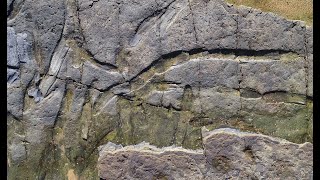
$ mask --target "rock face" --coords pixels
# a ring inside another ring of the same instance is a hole
[[[98,162],[99,176],[103,179],[203,179],[228,179],[232,178],[249,179],[312,179],[313,173],[313,166],[312,162],[313,158],[313,146],[311,143],[297,144],[289,142],[285,140],[272,138],[271,137],[258,134],[240,132],[229,128],[223,128],[209,132],[205,132],[203,142],[204,150],[197,150],[197,151],[174,147],[157,148],[146,143],[141,143],[137,145],[124,147],[110,143],[100,147],[99,158]]]
[[[206,141],[208,146],[217,140],[205,141],[201,129],[204,125],[210,130],[228,127],[285,139],[294,143],[312,142],[313,123],[313,28],[305,26],[302,21],[291,21],[273,14],[242,6],[236,7],[221,0],[93,0],[7,0],[7,77],[8,179],[66,179],[70,177],[82,179],[100,179],[97,167],[99,154],[98,147],[109,142],[128,146],[138,144],[144,141],[160,148],[174,145],[188,149],[210,151],[215,149],[205,147]],[[193,174],[195,179],[228,176],[223,172],[217,171],[204,162],[207,157],[203,152],[173,150],[169,152],[178,161],[167,162],[169,166],[161,166],[162,160],[152,156],[152,150],[147,164],[155,161],[159,166],[150,165],[157,169],[146,177],[158,171],[166,173],[175,167],[177,178],[182,174]],[[278,171],[279,167],[270,165],[272,157],[264,157],[268,150],[263,150],[263,167],[248,160],[240,161],[232,165],[244,168],[246,173],[255,177],[271,176],[266,169]],[[299,178],[307,177],[307,171],[290,169],[281,171],[280,177],[287,179],[293,176]],[[234,140],[225,134],[228,140],[241,149],[243,142]],[[284,148],[266,143],[262,147]],[[156,174],[154,178],[161,179],[168,175]],[[235,154],[231,159],[236,157],[241,151],[232,150]],[[142,179],[143,168],[137,175]],[[297,145],[290,145],[289,149],[294,149]],[[145,160],[142,156],[137,163]],[[223,158],[217,162],[225,163]],[[203,174],[205,169],[209,170],[207,174]],[[281,155],[284,164],[286,158]],[[298,159],[295,163],[302,164]]]

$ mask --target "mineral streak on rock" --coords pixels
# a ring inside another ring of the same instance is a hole
[[[7,0],[7,77],[8,179],[65,179],[72,177],[83,179],[100,179],[97,168],[98,146],[110,142],[127,146],[138,144],[144,141],[155,147],[180,146],[187,149],[205,149],[201,151],[175,149],[165,153],[176,161],[166,161],[167,165],[160,165],[164,160],[163,153],[159,153],[156,159],[153,154],[156,148],[148,152],[151,158],[146,163],[156,170],[145,174],[147,178],[166,179],[170,168],[177,168],[177,173],[172,173],[172,178],[198,179],[216,177],[227,177],[224,170],[232,169],[228,176],[235,176],[238,172],[233,165],[239,165],[245,173],[237,175],[251,179],[270,175],[265,169],[278,170],[278,166],[272,166],[270,159],[275,157],[266,157],[263,166],[244,159],[234,162],[230,154],[224,155],[228,158],[212,156],[218,158],[213,164],[204,154],[213,149],[205,147],[217,141],[213,140],[205,140],[200,130],[204,126],[211,130],[223,127],[230,127],[243,131],[248,131],[285,139],[294,143],[312,142],[313,122],[313,27],[307,27],[302,21],[291,21],[279,16],[244,6],[236,7],[221,0],[37,0]],[[306,177],[307,171],[291,169],[291,158],[288,167],[279,177],[286,179],[292,177]],[[145,159],[136,152],[140,157],[134,161],[137,173],[128,175],[142,177],[145,170],[138,164]],[[246,138],[240,134],[230,137],[229,132],[223,135],[235,148],[243,141],[236,141],[231,138]],[[267,148],[274,146],[267,143],[260,145]],[[288,163],[284,157],[280,163]],[[255,148],[244,153],[249,155]],[[115,172],[119,176],[122,171]],[[234,150],[235,154],[242,153]]]
[[[147,143],[141,143],[136,145],[123,147],[112,143],[107,144],[99,147],[98,169],[100,178],[105,179],[205,179],[228,179],[232,178],[249,179],[281,179],[285,178],[300,179],[312,179],[313,173],[313,152],[313,147],[312,143],[295,144],[282,139],[278,139],[259,134],[241,132],[233,129],[225,128],[204,132],[203,142],[204,150],[189,150],[178,147],[170,147],[158,148]]]

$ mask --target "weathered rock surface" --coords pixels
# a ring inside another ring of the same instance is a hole
[[[184,90],[181,88],[170,88],[166,91],[155,91],[150,93],[149,98],[148,96],[146,102],[152,105],[158,106],[162,106],[168,108],[172,107],[173,108],[179,110],[181,109],[181,102],[183,95]]]
[[[39,70],[41,74],[45,74],[49,68],[51,59],[59,40],[61,39],[65,18],[65,5],[63,0],[43,0],[39,1],[29,0],[22,1],[22,5],[16,7],[18,12],[16,15],[8,20],[8,25],[15,28],[18,33],[23,32],[27,33],[29,43],[36,42],[37,46],[34,51],[36,52],[35,57],[39,65]]]
[[[135,77],[141,71],[163,55],[173,52],[182,50],[187,51],[198,48],[209,49],[228,49],[267,50],[290,51],[301,53],[305,52],[304,41],[304,36],[306,28],[298,22],[290,22],[271,13],[266,13],[248,8],[242,7],[237,9],[227,4],[220,0],[211,1],[195,0],[194,1],[182,0],[172,1],[169,3],[165,1],[155,2],[113,1],[108,2],[100,1],[96,2],[83,0],[80,4],[84,6],[80,12],[81,25],[83,29],[85,39],[87,40],[87,48],[94,56],[99,61],[115,65],[122,66],[121,62],[116,62],[118,52],[123,51],[131,53],[126,57],[122,57],[124,62],[128,63],[129,78]],[[137,11],[129,18],[126,16],[130,7]],[[105,15],[99,12],[109,12]],[[127,47],[128,38],[132,38],[129,42]],[[98,12],[99,16],[93,16]],[[140,4],[144,5],[137,7]],[[130,25],[127,25],[129,20]]]
[[[116,72],[108,71],[95,66],[88,62],[85,62],[83,65],[82,80],[81,78],[82,83],[86,85],[91,86],[100,90],[105,90],[117,84],[119,84],[124,81],[123,77],[120,73]]]
[[[35,64],[30,57],[31,55],[31,45],[26,40],[27,34],[21,33],[16,34],[15,30],[9,26],[7,29],[7,40],[8,38],[7,49],[8,53],[7,56],[7,106],[8,112],[18,119],[22,118],[23,109],[25,92],[28,85],[32,79],[34,75],[34,68]]]
[[[100,178],[105,179],[227,179],[231,178],[250,179],[281,179],[285,178],[294,179],[312,179],[313,173],[313,147],[312,143],[296,144],[284,140],[258,134],[241,132],[231,129],[219,129],[209,132],[204,132],[203,142],[204,150],[189,150],[177,147],[171,147],[157,148],[146,143],[141,143],[137,145],[124,147],[111,143],[99,147],[98,169]]]
[[[261,94],[264,94],[268,92],[282,91],[287,92],[299,94],[306,94],[306,74],[304,68],[304,58],[292,58],[292,59],[280,61],[268,60],[248,61],[244,62],[242,61],[241,67],[241,71],[243,78],[239,86],[244,89],[246,88],[255,90]]]
[[[236,7],[221,0],[113,0],[109,1],[97,0],[7,0],[7,79],[8,179],[66,179],[72,177],[83,179],[99,179],[97,168],[98,154],[98,146],[110,142],[126,146],[138,144],[144,141],[160,148],[174,145],[189,149],[202,149],[204,143],[201,129],[204,125],[211,130],[223,127],[230,127],[244,131],[248,131],[281,138],[297,143],[312,142],[313,119],[313,27],[306,27],[303,22],[288,20],[271,13],[263,12],[247,7]],[[203,153],[196,153],[183,150],[185,159],[180,158],[181,151],[174,151],[178,164],[170,164],[181,168],[180,172],[194,175],[191,179],[206,178],[202,167],[194,167],[195,163],[207,166]],[[243,167],[247,173],[262,177],[251,162],[239,161],[239,167]],[[287,177],[306,177],[298,171],[294,173],[286,173]],[[159,166],[157,170],[166,172],[166,166]],[[149,162],[163,162],[157,158]],[[218,173],[211,177],[225,177]],[[246,162],[251,169],[244,168]]]

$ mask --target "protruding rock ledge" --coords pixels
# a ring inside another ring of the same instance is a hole
[[[208,131],[203,127],[203,150],[189,150],[179,147],[174,146],[159,148],[144,142],[137,145],[123,147],[112,143],[107,144],[99,147],[99,156],[98,165],[99,175],[101,179],[200,179],[224,179],[229,178],[252,179],[312,179],[313,171],[313,146],[311,143],[297,144],[281,139],[253,133],[242,132],[233,129],[225,128]]]

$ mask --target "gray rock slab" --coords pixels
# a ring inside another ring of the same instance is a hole
[[[306,31],[306,48],[307,54],[313,54],[313,27],[311,27],[307,26]]]
[[[239,88],[239,81],[238,77],[239,67],[239,62],[234,60],[214,59],[193,59],[187,62],[174,66],[173,66],[166,71],[164,77],[165,81],[167,81],[181,84],[182,85],[188,85],[196,87],[212,87],[223,86],[231,88]]]
[[[276,50],[291,51],[303,54],[305,53],[305,49],[304,44],[305,38],[304,38],[306,29],[305,25],[298,21],[290,21],[284,18],[268,12],[262,12],[258,10],[251,8],[246,7],[242,7],[238,9],[239,12],[237,28],[238,28],[237,35],[238,36],[237,49],[265,50]]]
[[[239,88],[239,79],[238,74],[240,69],[239,68],[239,62],[235,61],[236,60],[224,59],[202,59],[204,60],[200,60],[200,66],[199,64],[200,71],[199,78],[201,85],[199,86],[204,87],[212,87],[221,86],[235,89]]]
[[[80,23],[82,30],[84,36],[86,40],[85,44],[87,49],[90,51],[94,58],[98,61],[115,65],[116,61],[116,54],[119,48],[120,39],[119,32],[120,32],[119,25],[119,8],[116,0],[109,1],[99,1],[95,2],[91,1],[90,7],[83,10],[79,12]]]
[[[304,67],[305,61],[303,58],[295,58],[284,61],[264,60],[248,61],[240,65],[242,79],[240,84],[240,88],[246,88],[253,89],[262,94],[269,92],[276,91],[282,91],[301,94],[306,94],[306,75]]]
[[[313,163],[309,160],[313,160],[313,146],[311,143],[297,144],[292,143],[285,140],[273,138],[272,137],[251,133],[243,133],[231,130],[232,129],[219,129],[208,133],[208,135],[204,137],[204,147],[207,160],[212,166],[212,171],[206,174],[209,178],[218,178],[237,177],[245,179],[254,177],[259,179],[264,178],[270,178],[275,179],[280,178],[288,178],[309,179],[312,177],[313,169],[312,171]]]
[[[91,86],[100,90],[105,90],[112,86],[120,83],[124,81],[123,75],[119,73],[120,72],[106,70],[99,67],[91,63],[86,61],[83,65],[82,76],[81,82],[86,85]]]
[[[164,71],[164,80],[169,82],[178,83],[184,85],[188,85],[193,86],[195,87],[200,85],[199,78],[200,69],[199,63],[200,65],[200,60],[196,59],[192,59],[192,60],[169,68],[165,73]]]
[[[313,147],[312,143],[296,144],[280,139],[278,139],[259,134],[239,132],[237,130],[225,128],[212,131],[203,130],[203,136],[204,150],[189,150],[178,147],[172,147],[157,148],[144,142],[137,145],[124,147],[111,144],[104,145],[99,147],[98,169],[100,178],[105,179],[119,179],[123,178],[136,179],[150,179],[154,178],[179,179],[214,179],[237,178],[247,179],[254,178],[270,178],[274,179],[288,177],[302,179],[311,179],[313,172],[313,166],[312,162],[313,158]],[[121,166],[121,171],[118,170]]]
[[[119,109],[117,103],[118,105],[118,98],[119,100],[118,96],[114,96],[112,97],[105,102],[102,106],[100,110],[97,114],[105,114],[110,116],[114,116],[119,115]]]
[[[161,50],[162,50],[161,54],[168,54],[172,52],[181,50],[188,51],[197,47],[197,40],[196,33],[194,30],[194,22],[193,13],[192,13],[189,5],[188,0],[177,0],[170,6],[168,8],[164,14],[163,14],[159,20],[159,35],[161,46]]]
[[[17,37],[17,52],[18,58],[20,63],[27,63],[33,60],[29,59],[32,57],[32,44],[27,41],[27,36],[29,36],[25,33],[18,33],[16,37]]]
[[[153,91],[149,94],[146,97],[146,102],[149,104],[156,106],[160,106],[168,108],[173,108],[177,110],[180,110],[181,108],[181,101],[183,96],[184,90],[183,88],[169,88],[168,90],[164,91],[156,91],[158,90]]]
[[[51,88],[55,89],[49,93],[43,100],[36,104],[35,104],[24,111],[24,116],[28,122],[29,122],[35,126],[41,126],[52,127],[54,124],[60,109],[61,105],[64,95],[66,87],[66,83],[64,80],[56,79]]]
[[[16,118],[20,119],[22,118],[22,114],[24,103],[24,92],[23,88],[22,88],[19,80],[17,80],[12,83],[7,83],[7,112],[8,112],[14,116]]]
[[[17,39],[16,34],[14,28],[10,27],[7,27],[7,65],[12,67],[17,68],[19,67],[19,61],[17,51]]]
[[[212,1],[195,0],[190,2],[190,8],[191,8],[194,21],[195,32],[199,46],[208,49],[236,49],[237,45],[237,18],[238,16],[235,8],[229,6],[224,2],[220,0]]]
[[[14,164],[18,164],[25,160],[27,158],[27,154],[26,149],[24,142],[23,142],[25,137],[21,135],[17,134],[16,133],[14,138],[9,145],[8,150],[9,150],[9,154],[11,154],[11,158]]]
[[[156,106],[161,106],[162,104],[163,95],[163,91],[153,91],[149,93],[146,98],[146,102],[149,104]]]
[[[171,107],[177,110],[180,110],[181,108],[181,101],[183,96],[184,90],[183,88],[169,88],[168,90],[163,92],[162,105],[165,107]]]
[[[25,0],[18,14],[13,18],[8,21],[8,26],[15,28],[16,33],[24,32],[28,34],[27,42],[31,44],[34,42],[39,43],[37,49],[36,54],[41,54],[41,57],[37,56],[38,60],[43,62],[39,64],[39,70],[40,74],[44,74],[48,71],[50,64],[51,59],[58,42],[61,38],[62,33],[64,25],[65,17],[65,4],[63,0]]]
[[[241,108],[241,103],[239,91],[237,90],[226,88],[219,87],[215,87],[213,88],[201,88],[199,92],[199,101],[200,103],[195,105],[197,106],[201,106],[194,108],[199,110],[203,113],[210,115],[210,117],[213,117],[217,119],[226,119],[226,120],[232,117],[236,117],[238,114]]]

